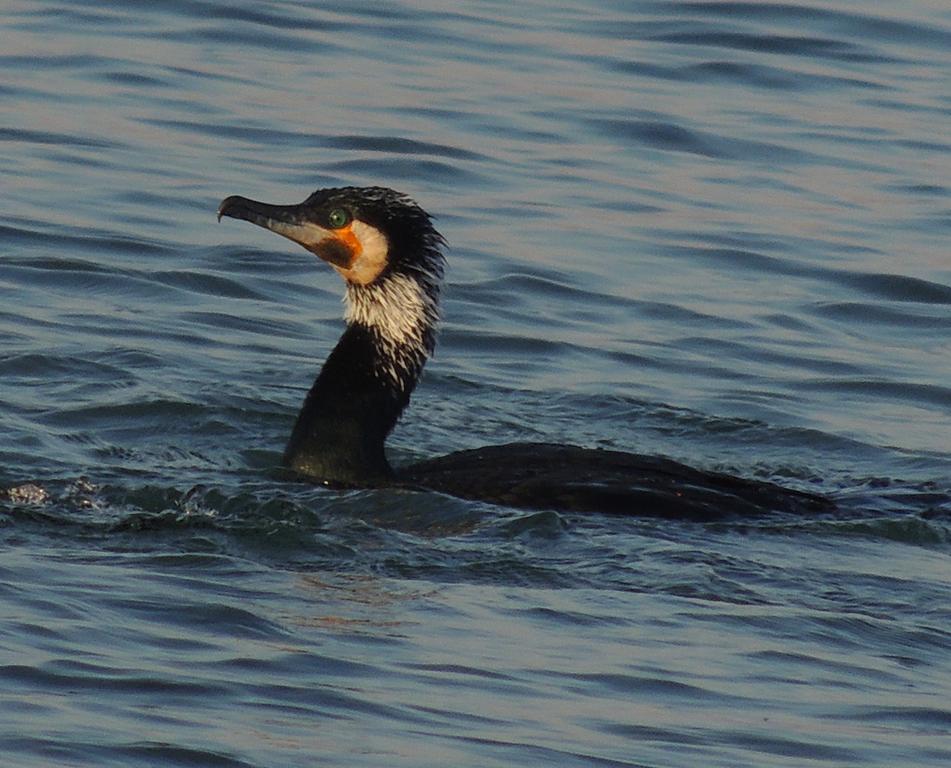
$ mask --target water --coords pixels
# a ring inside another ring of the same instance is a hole
[[[950,13],[945,2],[653,3],[265,3],[182,0],[129,5],[98,0],[82,3],[6,2],[0,12],[0,426],[0,487],[20,489],[0,502],[0,749],[8,766],[944,766],[951,762],[951,262]],[[389,448],[397,462],[505,440],[551,440],[645,452],[835,495],[844,513],[819,520],[776,518],[711,525],[529,513],[409,491],[335,491],[287,482],[275,470],[302,396],[340,331],[340,282],[327,268],[273,235],[213,215],[226,194],[295,203],[321,185],[386,184],[410,193],[432,211],[451,246],[441,346]]]

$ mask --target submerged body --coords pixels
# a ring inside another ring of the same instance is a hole
[[[344,188],[320,190],[299,205],[270,205],[235,196],[223,200],[217,215],[247,220],[291,239],[329,263],[346,281],[346,330],[325,363],[304,402],[284,454],[284,464],[303,477],[322,483],[354,486],[386,484],[420,488],[517,507],[602,512],[705,520],[775,511],[796,513],[830,511],[834,506],[824,497],[785,489],[777,485],[696,470],[666,459],[616,452],[546,444],[510,444],[460,452],[393,471],[385,456],[384,443],[406,406],[434,346],[444,262],[443,241],[427,213],[407,197],[387,188]]]
[[[543,509],[707,521],[772,512],[813,514],[833,511],[834,505],[823,496],[790,490],[771,483],[744,479],[721,473],[698,470],[669,459],[608,450],[582,448],[577,446],[530,443],[514,443],[462,451],[406,467],[398,475],[400,482],[474,500],[483,500],[518,508]]]

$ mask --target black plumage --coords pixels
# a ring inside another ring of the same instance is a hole
[[[317,191],[301,204],[280,207],[237,197],[226,198],[219,208],[219,219],[224,216],[248,220],[298,242],[333,266],[347,281],[347,328],[308,393],[284,454],[284,464],[300,475],[316,482],[352,486],[385,484],[425,489],[522,508],[550,509],[703,520],[776,512],[802,514],[832,511],[834,504],[824,496],[790,490],[774,484],[694,469],[667,459],[619,452],[549,444],[509,444],[459,452],[393,471],[386,458],[383,444],[406,407],[434,345],[444,264],[444,240],[433,226],[430,216],[407,196],[381,187],[347,187]]]

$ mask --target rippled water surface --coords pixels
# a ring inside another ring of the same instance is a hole
[[[0,489],[0,750],[8,766],[947,766],[951,760],[951,15],[946,2],[332,3],[171,0],[133,4],[12,1],[0,7]],[[506,440],[543,440],[636,451],[833,495],[842,513],[817,519],[775,517],[710,525],[521,511],[406,490],[336,491],[287,481],[276,469],[298,405],[341,328],[341,284],[328,268],[274,235],[213,215],[225,194],[296,203],[319,186],[377,183],[407,191],[432,213],[451,245],[440,347],[389,447],[396,463]]]

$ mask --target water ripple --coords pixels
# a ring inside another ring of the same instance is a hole
[[[783,54],[821,59],[827,59],[861,63],[897,63],[897,59],[874,52],[866,47],[836,39],[795,36],[760,34],[700,29],[693,31],[672,32],[652,35],[649,39],[669,43],[714,47],[774,54]]]

